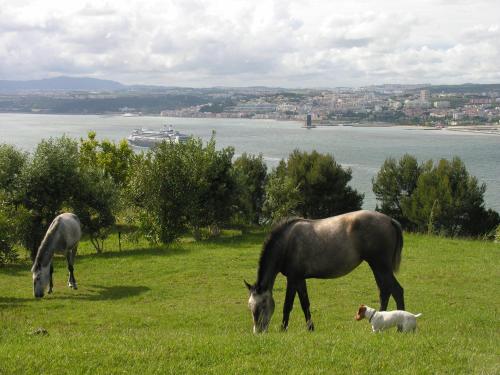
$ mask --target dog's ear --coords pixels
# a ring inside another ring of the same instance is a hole
[[[355,317],[356,320],[358,321],[364,318],[365,317],[366,307],[363,303],[359,308],[357,313]]]

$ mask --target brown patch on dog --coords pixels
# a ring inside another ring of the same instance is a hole
[[[362,320],[364,317],[365,319],[366,306],[364,304],[360,305],[360,306],[356,315],[355,318],[357,321]]]

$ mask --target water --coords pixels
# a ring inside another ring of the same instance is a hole
[[[444,130],[438,131],[428,131],[405,127],[354,127],[346,126],[310,129],[301,128],[302,123],[267,120],[221,119],[194,119],[180,118],[101,116],[93,115],[56,115],[0,114],[0,143],[9,143],[29,151],[33,150],[41,139],[51,137],[58,137],[64,134],[75,138],[86,137],[87,131],[94,130],[99,138],[117,141],[129,135],[133,129],[143,127],[160,128],[165,124],[173,124],[177,130],[208,140],[214,129],[218,147],[234,146],[237,155],[245,152],[255,154],[262,153],[268,165],[272,167],[296,148],[306,151],[316,150],[333,154],[336,160],[353,171],[352,186],[365,195],[364,208],[373,209],[377,203],[371,189],[371,180],[380,168],[385,159],[389,157],[399,158],[406,153],[414,155],[420,161],[458,156],[463,160],[471,174],[487,184],[487,190],[485,196],[486,206],[500,211],[500,136],[459,133]]]

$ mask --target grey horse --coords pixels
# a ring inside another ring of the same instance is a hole
[[[31,270],[33,277],[33,289],[35,298],[40,298],[44,296],[45,291],[49,285],[48,294],[52,293],[53,287],[53,278],[52,280],[53,268],[52,260],[55,252],[60,252],[66,255],[67,263],[69,274],[68,286],[77,290],[77,284],[73,272],[73,266],[78,244],[81,237],[81,223],[77,216],[71,213],[64,213],[59,215],[53,220],[40,245],[33,265]]]
[[[310,220],[297,218],[284,221],[274,228],[264,243],[259,262],[256,284],[251,285],[244,281],[250,293],[248,304],[253,316],[254,334],[267,330],[275,305],[272,293],[277,274],[281,272],[287,279],[287,286],[283,312],[282,329],[286,331],[296,292],[298,294],[308,329],[315,330],[311,317],[309,299],[307,294],[306,279],[311,278],[329,279],[343,276],[351,272],[364,261],[368,263],[374,275],[380,294],[380,311],[386,310],[390,295],[394,297],[398,310],[404,310],[404,292],[394,275],[400,266],[403,243],[402,229],[397,221],[381,213],[363,210],[318,220]]]

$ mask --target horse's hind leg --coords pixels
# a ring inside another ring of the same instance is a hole
[[[390,266],[383,266],[376,264],[369,263],[375,278],[380,294],[380,311],[386,311],[391,293],[396,302],[397,308],[399,310],[404,310],[405,307],[404,302],[404,291],[403,289],[396,279]]]
[[[51,260],[50,267],[50,272],[49,287],[48,294],[51,294],[53,290],[53,272],[54,270],[52,261]]]
[[[289,317],[291,311],[293,307],[294,300],[297,289],[296,288],[296,281],[289,278],[287,278],[287,284],[286,295],[283,310],[283,319],[281,329],[284,331],[286,331],[288,327]]]
[[[299,297],[302,309],[304,313],[307,326],[308,330],[310,331],[314,331],[314,325],[311,318],[310,308],[310,304],[308,296],[307,291],[306,281],[303,279],[304,280],[300,280],[297,284],[297,290]]]
[[[389,299],[391,294],[392,286],[392,278],[391,280],[392,273],[391,268],[383,265],[369,262],[371,268],[375,278],[379,291],[380,306],[379,311],[386,311],[388,306]]]
[[[67,257],[67,261],[68,269],[69,273],[68,286],[76,290],[77,288],[77,284],[74,275],[74,269],[73,264],[74,266],[74,261],[77,249],[77,245],[67,252],[66,257]]]
[[[399,310],[405,310],[404,295],[404,290],[402,286],[399,283],[394,275],[392,275],[393,280],[391,293],[396,302],[397,308]]]

